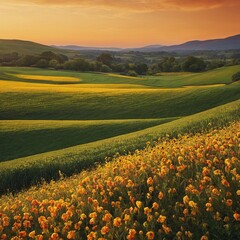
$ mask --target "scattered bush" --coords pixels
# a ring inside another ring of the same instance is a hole
[[[240,80],[240,72],[235,73],[232,77],[232,82],[236,82],[236,81]]]

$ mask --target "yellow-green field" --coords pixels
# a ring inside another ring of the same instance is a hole
[[[152,131],[153,140],[158,138],[157,134],[163,134],[166,129],[170,132],[176,126],[183,126],[182,131],[186,131],[185,117],[192,116],[193,121],[202,129],[200,122],[209,117],[209,112],[200,116],[201,121],[197,120],[195,114],[236,101],[240,98],[240,82],[231,83],[232,74],[240,70],[240,66],[231,66],[207,72],[194,74],[190,73],[170,74],[162,73],[157,76],[131,77],[116,74],[84,73],[65,71],[42,70],[35,68],[0,67],[0,146],[1,150],[0,163],[0,179],[2,179],[2,185],[7,184],[0,192],[6,192],[8,188],[12,190],[16,190],[34,183],[42,177],[49,179],[58,177],[58,170],[66,168],[66,174],[70,175],[92,165],[96,162],[102,162],[108,156],[118,152],[125,152],[143,146]],[[226,108],[225,115],[233,114],[225,118],[230,120],[234,119],[238,112],[238,101]],[[10,175],[16,182],[4,183],[5,179],[9,179]],[[57,161],[65,162],[69,156],[68,168]],[[173,121],[170,128],[164,128],[166,123]],[[124,140],[129,138],[125,134],[130,134],[132,143]],[[112,144],[112,137],[116,138],[116,145]],[[34,163],[27,167],[24,162]],[[87,151],[91,152],[88,157],[84,156]],[[78,151],[83,151],[82,156],[78,156]],[[220,117],[220,113],[215,116],[215,120]],[[41,170],[38,168],[42,158]],[[101,141],[107,141],[103,147]],[[134,139],[141,135],[141,139]],[[156,126],[157,130],[150,128]],[[11,167],[11,174],[8,172]]]

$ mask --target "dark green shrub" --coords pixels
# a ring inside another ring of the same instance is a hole
[[[240,80],[240,72],[235,73],[232,77],[232,82],[234,82]]]

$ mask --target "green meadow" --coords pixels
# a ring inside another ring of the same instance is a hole
[[[144,147],[147,141],[153,141],[168,134],[174,137],[180,133],[202,131],[214,126],[219,127],[238,119],[240,115],[240,82],[231,83],[231,77],[235,72],[240,71],[240,66],[225,67],[202,73],[162,73],[155,76],[131,77],[114,74],[92,73],[84,73],[65,71],[44,70],[33,68],[0,67],[0,147],[1,151],[0,162],[0,180],[1,194],[7,190],[14,191],[38,182],[43,178],[47,180],[59,178],[59,170],[68,175],[75,173],[92,166],[97,162],[103,162],[106,157],[113,156],[116,152],[123,153]]]

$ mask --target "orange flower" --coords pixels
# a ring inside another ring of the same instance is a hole
[[[203,235],[200,240],[208,240],[208,237],[205,235]]]
[[[127,240],[134,240],[135,239],[136,231],[135,229],[130,229],[129,231],[129,235],[127,236]]]
[[[153,209],[158,209],[159,208],[159,204],[155,202],[154,202],[152,206]]]
[[[24,229],[25,228],[30,228],[31,226],[31,225],[30,221],[26,220],[23,222]]]
[[[227,199],[226,202],[226,206],[228,206],[228,207],[232,206],[232,202],[233,203],[231,199]]]
[[[122,225],[121,218],[120,217],[116,217],[113,222],[113,225],[116,227],[120,227]]]
[[[222,179],[221,183],[225,186],[228,187],[230,187],[230,183],[225,179]]]
[[[234,213],[233,216],[236,221],[240,221],[240,214],[238,213]]]
[[[76,239],[76,232],[74,231],[69,231],[67,235],[67,239]]]
[[[167,226],[163,224],[162,227],[165,233],[168,234],[172,231],[170,227],[167,227]]]
[[[53,240],[57,240],[59,237],[60,236],[56,233],[54,233],[51,235],[51,239]]]
[[[92,218],[97,218],[97,213],[95,212],[93,212],[89,214],[89,217]]]
[[[5,217],[2,219],[3,223],[2,222],[3,227],[5,227],[9,226],[9,218],[7,217]]]
[[[27,236],[27,235],[26,231],[20,231],[19,233],[19,237],[23,238]]]
[[[148,240],[153,240],[155,236],[154,232],[152,231],[148,231],[146,234]]]
[[[108,233],[109,231],[109,227],[105,226],[103,226],[101,230],[101,234],[104,235]]]
[[[162,223],[164,223],[166,220],[166,216],[160,215],[158,219],[157,218],[157,222]]]
[[[7,239],[7,235],[6,234],[2,234],[1,236],[1,240],[6,240]]]
[[[213,194],[219,196],[220,194],[218,190],[219,189],[214,188],[212,191]]]
[[[163,192],[160,191],[158,195],[158,197],[161,201],[162,200],[164,196]]]
[[[153,185],[154,181],[152,177],[149,177],[147,180],[147,184],[149,185]]]
[[[113,216],[109,213],[106,213],[102,219],[102,220],[106,222],[110,222],[110,221],[112,217]]]

